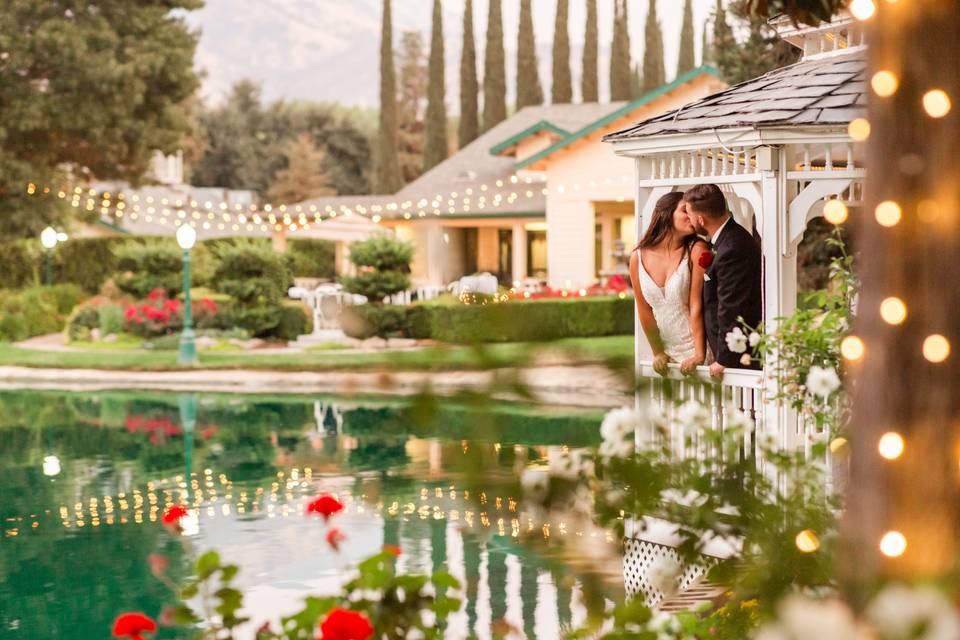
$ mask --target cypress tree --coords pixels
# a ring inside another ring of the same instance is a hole
[[[709,34],[710,36],[710,28],[709,21],[704,23],[702,32],[701,53],[701,65],[706,65],[713,64],[713,59]]]
[[[517,91],[517,110],[526,106],[543,104],[544,96],[539,76],[532,16],[531,0],[521,0],[518,38],[516,87]]]
[[[479,135],[478,93],[479,89],[477,73],[476,52],[474,34],[472,0],[466,0],[463,23],[463,47],[460,68],[460,101],[459,138],[459,147],[463,148]]]
[[[582,103],[599,102],[598,75],[598,38],[597,7],[596,0],[586,0],[587,8],[587,15],[582,67],[581,85],[582,93]]]
[[[632,79],[627,9],[626,0],[615,0],[614,7],[614,26],[611,50],[610,85],[610,101],[622,101],[631,99],[632,91],[631,87]]]
[[[444,47],[441,0],[434,0],[431,45],[428,67],[428,97],[425,128],[424,172],[441,163],[448,155],[447,128],[447,120],[445,100],[445,78]]]
[[[643,72],[642,85],[644,94],[663,85],[665,81],[663,38],[656,11],[656,0],[649,0],[649,5],[645,28],[645,47],[643,63]]]
[[[570,46],[568,26],[569,18],[569,0],[558,0],[557,6],[553,47],[552,103],[557,104],[572,102],[572,82],[570,66]]]
[[[630,99],[635,99],[640,97],[644,93],[643,84],[643,74],[639,64],[634,64],[631,71],[630,80]]]
[[[383,0],[381,51],[380,59],[381,69],[379,128],[376,183],[377,189],[380,193],[394,193],[402,187],[397,151],[398,138],[396,72],[393,57],[391,0]]]
[[[723,5],[722,0],[716,0],[716,5],[713,18],[713,34],[711,46],[711,58],[714,62],[717,58],[716,53],[726,46],[736,45],[732,30],[726,19],[726,13]]]
[[[506,97],[505,58],[503,34],[501,0],[490,0],[489,6],[483,83],[484,91],[483,130],[487,131],[506,118]]]
[[[676,75],[678,77],[687,72],[692,70],[695,66],[695,39],[693,21],[692,0],[685,0],[682,27],[680,37],[680,45]]]

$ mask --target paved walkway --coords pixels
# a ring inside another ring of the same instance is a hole
[[[0,389],[37,388],[83,391],[110,389],[143,389],[181,391],[244,393],[326,393],[346,395],[361,394],[410,395],[428,388],[442,395],[451,394],[463,389],[478,390],[487,388],[499,378],[513,374],[513,370],[428,372],[301,372],[238,370],[211,370],[152,372],[83,369],[60,369],[5,366],[0,368]],[[537,401],[547,404],[588,407],[612,407],[628,404],[622,381],[605,367],[552,365],[523,369],[519,375],[535,392]],[[509,398],[510,394],[501,392],[498,397]]]

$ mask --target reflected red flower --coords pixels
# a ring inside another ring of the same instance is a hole
[[[176,504],[169,507],[165,510],[162,517],[162,521],[164,525],[178,525],[181,519],[188,514],[188,510],[181,505]]]
[[[373,635],[374,630],[369,620],[364,614],[339,608],[335,608],[329,612],[320,625],[321,634],[318,638],[324,640],[366,640]]]
[[[160,577],[164,575],[169,564],[169,561],[167,557],[161,554],[150,553],[147,558],[150,569],[152,574],[158,577]]]
[[[387,553],[395,557],[399,557],[401,553],[401,550],[399,546],[390,544],[383,544],[383,552]]]
[[[115,619],[112,634],[115,637],[126,637],[132,640],[143,640],[142,632],[157,632],[157,626],[156,622],[144,614],[137,612],[123,613]]]
[[[322,515],[325,521],[329,520],[330,516],[340,511],[344,508],[343,504],[335,497],[329,494],[325,494],[320,496],[308,504],[307,513],[316,513]]]
[[[346,540],[346,536],[337,528],[331,528],[327,533],[325,538],[330,547],[334,549],[334,551],[339,551],[340,544]]]

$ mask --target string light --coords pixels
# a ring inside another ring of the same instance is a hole
[[[907,316],[907,308],[905,303],[898,297],[892,296],[883,300],[880,306],[880,314],[883,320],[889,324],[894,325],[902,324]]]
[[[876,6],[873,0],[853,0],[849,6],[849,10],[854,17],[860,20],[868,20],[876,13]]]
[[[932,223],[937,221],[940,216],[940,205],[934,200],[929,199],[919,202],[917,209],[917,214],[920,220],[927,223]]]
[[[848,208],[843,202],[837,199],[830,199],[824,206],[824,218],[832,224],[837,225],[842,224],[848,217]]]
[[[929,361],[933,363],[940,363],[944,361],[949,357],[951,348],[948,339],[942,335],[938,334],[932,334],[924,340],[922,348],[923,356]]]
[[[882,70],[875,73],[871,79],[871,86],[876,94],[881,97],[888,97],[893,95],[897,90],[899,83],[898,77],[892,71],[886,70]]]
[[[881,456],[889,460],[893,460],[901,456],[905,447],[905,443],[903,438],[899,433],[893,432],[888,432],[882,435],[878,443],[878,450]]]
[[[856,118],[849,123],[848,128],[848,133],[853,140],[859,142],[867,140],[871,131],[871,126],[869,122],[866,118]]]
[[[922,99],[922,103],[925,110],[928,115],[933,118],[941,118],[948,114],[952,106],[951,100],[946,92],[940,89],[934,89],[925,93]]]
[[[884,534],[879,545],[880,550],[885,556],[893,558],[901,556],[905,551],[907,547],[907,541],[904,535],[898,531],[892,530]]]
[[[812,553],[816,551],[820,548],[820,542],[814,531],[806,529],[797,534],[795,541],[796,547],[803,553]]]
[[[897,225],[900,221],[902,217],[902,211],[900,205],[893,201],[889,200],[880,203],[875,210],[875,216],[878,223],[883,226],[890,227]]]
[[[852,335],[845,337],[841,342],[841,354],[846,360],[853,361],[859,360],[864,356],[865,350],[865,346],[863,342],[859,337]]]

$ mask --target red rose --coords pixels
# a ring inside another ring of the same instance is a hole
[[[162,516],[162,521],[164,525],[178,525],[181,519],[188,514],[188,510],[181,505],[176,504],[169,507],[165,510]]]
[[[340,544],[346,540],[346,536],[337,528],[331,528],[327,533],[325,537],[327,544],[335,551],[339,551]]]
[[[134,612],[121,614],[115,621],[112,633],[113,637],[127,637],[133,640],[143,640],[142,632],[156,632],[157,626],[154,620],[141,613]]]
[[[340,511],[344,508],[342,503],[335,497],[325,493],[308,504],[307,513],[317,513],[323,516],[325,521],[332,515]]]
[[[714,254],[710,250],[702,252],[698,260],[698,265],[702,268],[706,270],[712,265],[714,258]]]
[[[364,614],[340,608],[335,608],[328,613],[326,617],[320,625],[320,640],[366,640],[372,636],[374,632],[369,620]]]
[[[148,296],[148,300],[155,301],[166,297],[166,291],[162,288],[156,288],[149,292]]]
[[[383,552],[387,553],[395,557],[399,557],[401,553],[401,550],[399,546],[390,544],[383,544]]]

